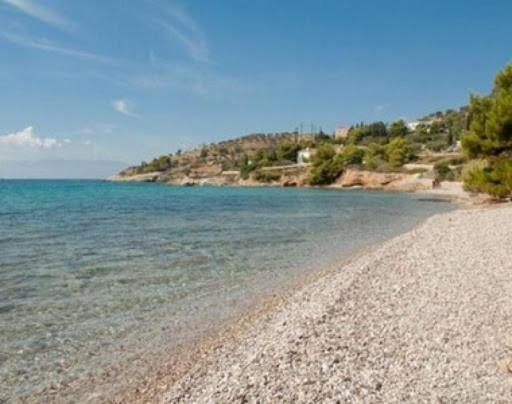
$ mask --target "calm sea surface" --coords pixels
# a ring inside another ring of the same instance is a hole
[[[269,188],[179,188],[149,184],[122,184],[94,181],[0,181],[0,401],[37,400],[61,389],[85,390],[101,396],[112,394],[126,382],[148,371],[149,357],[154,367],[154,356],[221,323],[256,300],[292,282],[305,273],[329,264],[360,248],[403,232],[435,213],[451,209],[451,204],[423,201],[412,195],[357,191]],[[117,374],[104,385],[99,381],[105,375]]]

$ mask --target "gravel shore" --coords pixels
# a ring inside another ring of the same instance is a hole
[[[414,230],[384,243],[369,253],[358,257],[299,290],[268,314],[260,317],[235,341],[226,342],[197,364],[168,390],[163,401],[167,403],[291,402],[512,402],[512,207],[460,210],[432,217]]]

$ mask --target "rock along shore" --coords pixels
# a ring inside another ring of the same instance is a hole
[[[220,345],[169,388],[163,399],[163,403],[291,402],[512,402],[512,238],[512,206],[494,208],[461,210],[434,216],[412,231],[384,243],[370,253],[359,256],[295,292],[269,313],[258,317],[240,337]]]

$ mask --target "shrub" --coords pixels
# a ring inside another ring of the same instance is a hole
[[[435,152],[439,152],[445,150],[448,146],[447,140],[445,139],[437,139],[429,141],[425,145],[427,149],[428,149]]]
[[[362,164],[365,153],[362,149],[354,145],[348,145],[343,148],[341,154],[337,156],[343,165],[358,165]]]
[[[281,177],[282,176],[278,173],[269,171],[260,170],[256,170],[254,174],[254,179],[259,182],[270,183],[276,181],[278,181]]]
[[[168,155],[162,155],[161,157],[155,158],[148,164],[144,163],[144,161],[141,165],[143,173],[144,172],[154,172],[158,171],[160,172],[165,171],[171,168],[172,162],[172,158]]]
[[[408,132],[408,128],[405,123],[404,120],[399,120],[392,123],[391,124],[389,128],[389,136],[393,138],[394,137],[403,137],[407,135],[409,131]]]
[[[309,183],[312,185],[322,185],[329,184],[336,180],[340,176],[343,171],[344,164],[342,159],[336,155],[334,148],[330,145],[322,145],[317,149],[317,153],[311,157],[312,167],[309,179]]]
[[[393,167],[400,167],[411,160],[414,156],[411,145],[406,139],[402,138],[393,138],[386,147],[386,153],[388,160],[389,164]]]
[[[500,159],[490,164],[486,162],[478,161],[478,164],[472,164],[471,167],[467,167],[463,175],[465,189],[474,192],[484,192],[500,199],[512,196],[512,159]]]
[[[296,161],[298,152],[301,148],[302,147],[298,144],[290,143],[286,143],[279,145],[276,151],[277,159],[283,161],[297,162]]]
[[[375,170],[380,171],[387,166],[387,157],[386,150],[385,146],[378,144],[370,144],[367,149],[364,158],[364,163],[367,168],[371,170]]]
[[[240,169],[240,177],[243,179],[248,179],[250,175],[250,173],[256,169],[257,168],[256,164],[252,163],[253,162],[249,163],[248,161],[244,161]]]
[[[440,161],[434,165],[434,170],[435,178],[441,181],[453,181],[455,178],[455,174],[450,167],[448,161]]]
[[[363,123],[357,125],[350,128],[347,139],[347,143],[352,144],[361,144],[380,143],[384,143],[388,140],[388,135],[387,128],[384,122],[379,121],[367,125]]]

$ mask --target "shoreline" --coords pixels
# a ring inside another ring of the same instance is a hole
[[[180,373],[175,382],[165,388],[167,392],[162,402],[194,402],[233,400],[239,399],[240,393],[251,402],[260,399],[280,399],[279,396],[261,396],[271,391],[271,387],[259,385],[257,381],[247,382],[245,375],[249,373],[257,379],[264,371],[272,373],[272,365],[283,365],[284,361],[289,364],[288,358],[281,355],[268,359],[266,351],[274,352],[280,349],[288,352],[296,343],[300,346],[307,341],[322,338],[322,324],[329,321],[329,310],[336,306],[340,297],[333,299],[322,298],[321,289],[328,289],[330,294],[338,292],[332,285],[336,284],[347,287],[358,282],[359,276],[370,280],[377,273],[372,273],[371,263],[378,257],[393,261],[389,251],[395,249],[405,243],[414,251],[414,238],[434,225],[442,224],[469,215],[483,215],[500,216],[500,212],[512,219],[512,210],[508,204],[501,207],[466,210],[460,209],[447,213],[435,215],[420,224],[410,231],[373,246],[365,248],[353,254],[345,260],[309,276],[299,284],[289,288],[283,296],[275,296],[253,311],[250,315],[220,332],[213,340],[206,342],[203,348],[199,348],[202,354],[199,361],[195,365]],[[304,321],[312,318],[317,321],[309,330],[311,334],[306,339],[302,330]],[[280,345],[274,338],[284,333],[293,334],[296,338]],[[293,396],[300,401],[309,396],[310,388],[302,386],[303,397]],[[282,382],[286,389],[290,382],[301,392],[302,381],[299,386],[295,385],[296,380]],[[239,367],[253,367],[255,362],[259,364],[252,371],[240,372]],[[295,349],[294,357],[300,361],[301,352]],[[321,359],[317,360],[308,363],[317,365]],[[381,388],[373,389],[379,393]],[[301,353],[307,356],[307,350]],[[366,268],[360,266],[365,262]]]
[[[350,253],[346,257],[339,259],[332,263],[301,274],[294,280],[285,285],[278,286],[266,295],[248,303],[246,307],[220,323],[215,327],[193,337],[189,342],[173,346],[168,362],[158,368],[150,376],[136,384],[128,391],[124,391],[113,397],[103,397],[100,401],[116,403],[146,403],[163,402],[166,392],[198,367],[203,367],[213,359],[218,352],[229,346],[235,346],[258,324],[264,322],[278,311],[284,307],[291,298],[316,282],[340,270],[340,265],[345,266],[373,252],[397,236],[367,246],[361,247]],[[98,397],[85,394],[85,402],[94,402]],[[60,397],[56,396],[57,402],[66,402],[67,396]]]
[[[112,402],[119,403],[129,402],[133,403],[166,402],[165,397],[168,391],[199,369],[206,367],[214,363],[218,354],[224,350],[238,345],[247,335],[251,331],[266,323],[277,313],[288,305],[290,300],[299,293],[303,293],[314,284],[338,273],[344,268],[386,246],[390,242],[395,239],[411,232],[435,216],[446,214],[441,212],[422,221],[410,230],[379,242],[359,248],[343,258],[310,272],[305,272],[292,282],[287,285],[283,285],[257,301],[253,302],[244,310],[205,333],[196,337],[187,344],[175,347],[176,352],[172,357],[172,362],[168,363],[140,386],[130,392],[126,391],[114,398]],[[454,204],[456,211],[466,208]],[[454,202],[446,199],[439,199],[444,202]]]
[[[57,402],[68,402],[74,397],[81,397],[87,402],[114,400],[119,402],[136,401],[129,399],[135,396],[141,401],[150,394],[160,394],[151,390],[160,389],[168,383],[160,383],[160,380],[174,380],[177,376],[176,368],[188,359],[192,363],[203,355],[203,345],[200,350],[195,342],[188,345],[189,340],[182,341],[182,339],[173,337],[173,333],[161,332],[162,339],[168,339],[166,344],[153,344],[141,349],[136,345],[125,345],[121,349],[120,355],[107,366],[94,368],[94,372],[79,374],[74,378],[66,377],[33,389],[33,393],[25,395],[28,401],[42,399],[49,397]],[[212,341],[217,330],[226,323],[226,329],[233,330],[233,323],[246,322],[246,313],[268,311],[276,306],[275,301],[281,301],[283,296],[290,294],[292,289],[309,282],[305,281],[306,277],[301,275],[277,286],[275,281],[266,288],[266,293],[257,295],[258,299],[250,299],[250,304],[239,306],[235,315],[216,323],[220,326],[213,327],[204,333],[199,333],[197,329],[186,334],[195,336],[192,341]],[[357,252],[361,253],[369,251],[365,246],[374,245],[381,242],[384,238],[371,242],[369,241],[362,246],[348,250],[344,253],[332,243],[328,249],[333,252],[333,257],[327,261],[315,259],[307,264],[308,270],[316,273],[307,277],[308,281],[321,275],[327,267],[333,267],[328,263],[339,263],[342,258],[345,262]],[[162,330],[169,330],[166,318],[154,312],[151,317],[163,326]],[[427,203],[425,207],[416,201],[411,209],[419,209],[418,213],[421,217],[420,211],[432,204]],[[417,219],[404,230],[412,228],[425,219],[425,212],[422,219]],[[445,203],[434,208],[434,210],[454,208]],[[386,239],[404,231],[397,230],[389,233]],[[315,258],[317,250],[313,249],[309,255]],[[219,341],[223,342],[228,331],[225,331]],[[335,193],[329,193],[331,198],[338,199]],[[109,350],[102,357],[108,360]],[[195,358],[190,352],[196,349]],[[372,193],[380,200],[376,191]],[[342,231],[337,233],[343,239]],[[177,346],[176,342],[186,342]],[[295,195],[293,191],[287,195]],[[171,335],[170,339],[163,335]],[[254,285],[259,284],[248,281]],[[154,378],[158,381],[153,383]]]
[[[351,170],[347,175],[353,177],[349,183],[342,177],[332,184],[328,185],[313,186],[305,184],[288,185],[278,182],[265,183],[253,181],[239,181],[231,183],[226,183],[207,181],[188,180],[183,182],[163,182],[155,181],[157,172],[128,177],[116,176],[111,177],[106,181],[124,183],[151,183],[169,186],[186,187],[228,187],[251,188],[303,188],[310,189],[355,190],[359,189],[367,191],[416,194],[442,201],[449,201],[463,208],[479,206],[493,205],[492,198],[484,194],[475,194],[464,190],[462,182],[446,181],[441,182],[438,188],[431,188],[431,180],[410,175],[406,175],[400,179],[386,179],[386,173],[369,172],[357,170]],[[384,176],[380,179],[364,178],[365,173],[371,176]],[[402,175],[395,173],[391,173],[390,175]]]

